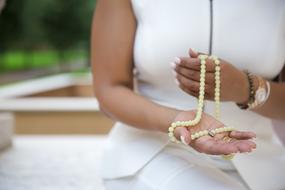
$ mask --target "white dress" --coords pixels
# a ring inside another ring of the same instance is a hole
[[[165,190],[189,187],[189,189],[235,189],[274,190],[285,189],[285,151],[279,140],[272,129],[271,120],[253,112],[241,110],[233,103],[223,102],[221,106],[221,121],[240,130],[249,130],[257,133],[257,148],[253,153],[237,155],[232,161],[225,161],[218,157],[197,153],[192,148],[181,145],[172,145],[168,140],[167,134],[137,129],[122,123],[117,122],[110,134],[105,150],[102,174],[108,190],[115,189],[161,189]],[[175,84],[169,63],[177,56],[186,56],[190,47],[200,52],[209,53],[210,29],[210,0],[132,0],[133,8],[138,23],[134,48],[134,60],[137,73],[135,77],[136,85],[136,92],[148,99],[159,104],[180,109],[189,110],[196,108],[196,99],[185,93]],[[228,61],[241,70],[247,70],[268,79],[274,78],[282,69],[285,59],[285,0],[213,0],[213,20],[212,53]],[[214,110],[214,102],[206,101],[205,112],[212,114]]]

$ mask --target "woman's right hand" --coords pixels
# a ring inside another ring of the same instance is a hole
[[[213,137],[207,135],[191,141],[191,134],[203,130],[208,130],[217,128],[224,127],[224,125],[211,116],[205,113],[203,113],[201,121],[196,126],[190,127],[179,127],[175,128],[174,133],[175,137],[180,140],[185,144],[190,146],[199,152],[212,155],[227,155],[233,153],[239,153],[250,152],[256,148],[256,144],[251,139],[256,137],[255,133],[251,132],[234,131],[221,133],[217,134]],[[192,120],[195,115],[195,111],[184,111],[179,113],[176,117],[174,121],[183,121]],[[229,141],[222,140],[226,137],[229,137],[233,140]]]

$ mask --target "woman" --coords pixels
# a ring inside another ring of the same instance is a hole
[[[106,189],[129,189],[136,190],[161,189],[165,190],[176,189],[251,189],[262,190],[284,189],[285,152],[280,142],[272,130],[270,118],[285,119],[285,85],[267,82],[281,72],[285,58],[285,0],[268,1],[264,0],[225,0],[207,1],[183,0],[179,1],[165,0],[124,0],[120,1],[98,0],[93,26],[92,55],[95,91],[102,111],[117,122],[110,134],[104,157],[103,174]],[[199,53],[217,55],[221,61],[221,122],[209,115],[214,110],[213,95],[214,84],[213,63],[209,58],[207,61],[206,82],[205,92],[208,100],[200,123],[191,128],[177,127],[174,132],[176,139],[182,140],[184,144],[175,144],[170,142],[167,134],[169,126],[175,121],[190,120],[194,118],[199,87],[200,65],[198,57]],[[207,135],[192,141],[191,134],[204,129],[223,127],[224,124],[235,127],[238,131],[219,134],[213,137]],[[222,160],[221,155],[238,153],[232,161]],[[245,69],[253,74],[246,74]],[[225,136],[231,141],[224,141]]]

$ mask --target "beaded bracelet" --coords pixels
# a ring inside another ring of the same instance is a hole
[[[245,110],[249,108],[249,105],[253,103],[255,98],[254,99],[255,95],[254,87],[253,78],[254,76],[252,74],[247,71],[244,73],[246,73],[249,87],[248,92],[249,90],[249,96],[248,94],[249,100],[248,98],[248,103],[244,104],[236,103],[239,108]]]

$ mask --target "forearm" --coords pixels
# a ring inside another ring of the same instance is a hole
[[[134,93],[131,89],[121,85],[114,86],[106,87],[98,93],[96,95],[99,101],[101,109],[109,116],[116,120],[120,121],[132,126],[143,129],[160,131],[163,132],[167,132],[169,126],[176,116],[178,114],[179,110],[174,109],[162,106],[150,101],[143,97],[139,95]]]
[[[267,117],[274,119],[281,120],[285,120],[285,83],[280,83],[270,82],[271,86],[270,95],[267,101],[260,107],[253,110],[255,112]]]

